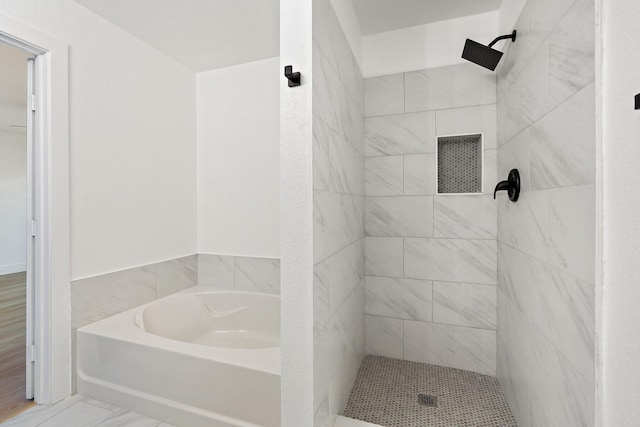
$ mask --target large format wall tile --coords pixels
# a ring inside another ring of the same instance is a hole
[[[435,112],[422,112],[424,113],[403,114],[369,118],[365,119],[365,156],[371,156],[430,153],[435,152],[436,142]]]
[[[511,203],[505,195],[498,195],[498,240],[517,249],[543,260],[548,259],[549,208],[549,200],[547,192],[535,191],[521,194],[517,203]]]
[[[543,189],[564,186],[590,184],[595,182],[595,85],[591,84],[557,108],[531,127],[531,189]]]
[[[405,277],[433,280],[485,284],[496,284],[496,242],[491,240],[437,239],[405,238],[404,257]]]
[[[364,79],[365,91],[365,101],[364,116],[369,117],[396,114],[404,112],[404,73]]]
[[[528,0],[516,24],[519,39],[510,45],[498,70],[498,173],[503,176],[514,166],[520,170],[523,190],[517,203],[510,203],[503,194],[498,201],[498,347],[497,372],[515,416],[521,426],[593,426],[595,422],[595,316],[596,208],[595,193],[596,167],[595,45],[596,33],[596,13],[594,0]]]
[[[280,294],[280,261],[277,259],[261,258],[243,257],[236,257],[235,289],[276,294]]]
[[[210,254],[198,254],[197,281],[198,285],[202,285],[229,288],[235,288],[235,256],[229,256]]]
[[[404,359],[412,361],[426,363],[478,372],[489,375],[495,375],[496,367],[496,335],[495,331],[404,320]]]
[[[380,157],[370,157],[365,159],[365,192],[366,196],[394,196],[403,195],[403,156],[384,156]]]
[[[595,15],[593,0],[576,0],[573,5],[556,27],[549,38],[549,94],[552,105],[557,105],[573,95],[595,79]]]
[[[141,305],[156,299],[156,264],[140,267],[74,281],[71,287],[72,327],[74,329]]]
[[[403,277],[404,268],[403,265],[403,238],[399,237],[365,237],[366,247],[365,251],[366,257],[366,274],[374,276]]]
[[[496,103],[496,78],[492,72],[479,68],[473,64],[462,64],[457,65],[412,72],[405,74],[405,112],[411,112],[471,106]]]
[[[313,374],[314,426],[329,427],[344,407],[365,351],[364,294],[365,260],[364,221],[365,194],[402,195],[402,159],[373,161],[366,164],[370,171],[376,171],[365,184],[364,135],[364,81],[330,0],[313,0],[313,188],[314,266],[313,289],[314,347]],[[367,82],[372,90],[366,101],[367,110],[376,115],[403,112],[403,76],[399,74],[398,79],[384,78]]]
[[[376,355],[400,359],[403,359],[403,320],[399,319],[366,315],[365,318],[365,333],[366,353]]]
[[[404,195],[432,195],[436,194],[436,179],[437,171],[436,154],[419,154],[417,155],[410,155],[404,156]]]
[[[419,237],[433,237],[433,198],[416,196],[402,197],[368,197],[366,201],[365,218],[365,231],[368,236],[396,236]]]
[[[496,104],[489,104],[480,106],[457,108],[436,111],[436,130],[438,136],[483,133],[483,141],[485,149],[497,149]]]
[[[432,302],[433,286],[431,281],[423,280],[367,276],[366,280],[365,303],[365,314],[401,319],[427,321],[432,321]]]
[[[364,280],[365,275],[364,244],[363,239],[361,239],[343,249],[329,258],[330,266],[330,271],[329,275],[330,279],[330,289],[329,293],[330,297],[330,315],[333,316],[346,299],[353,291],[355,287],[361,284]]]
[[[451,195],[444,197],[436,197],[434,201],[434,237],[480,239],[496,239],[497,216],[496,202],[491,195],[463,196]]]
[[[196,285],[197,281],[198,259],[197,255],[190,256],[163,262],[156,264],[156,277],[157,299],[179,291]]]
[[[595,282],[595,238],[596,234],[595,227],[595,185],[589,185],[554,189],[549,192],[550,217],[549,226],[549,263],[579,278],[592,284]]]
[[[496,301],[497,295],[495,286],[447,282],[433,282],[433,321],[438,323],[496,330]]]

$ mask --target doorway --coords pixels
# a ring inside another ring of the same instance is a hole
[[[34,64],[33,55],[15,47],[0,42],[0,122],[0,380],[0,421],[10,417],[33,404],[33,364],[31,350],[33,346],[33,294],[34,267],[32,225],[34,204],[33,153],[33,112],[30,103],[34,86]]]

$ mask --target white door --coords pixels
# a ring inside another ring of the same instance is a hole
[[[27,210],[27,242],[26,307],[26,399],[34,399],[34,380],[35,344],[34,323],[35,287],[34,278],[37,277],[34,270],[35,264],[35,256],[34,245],[36,237],[36,223],[34,215],[36,211],[34,204],[35,199],[34,184],[34,175],[35,171],[34,162],[34,157],[35,82],[35,58],[29,58],[27,66],[28,72],[27,95]]]

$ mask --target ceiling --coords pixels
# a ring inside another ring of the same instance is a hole
[[[353,4],[363,35],[369,35],[455,18],[483,13],[498,10],[502,0],[351,0]]]
[[[279,54],[279,0],[100,0],[74,0],[191,69],[198,72],[276,56]]]

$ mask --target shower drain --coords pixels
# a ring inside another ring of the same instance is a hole
[[[424,394],[418,394],[418,403],[421,405],[431,407],[437,407],[437,397],[435,396]]]

